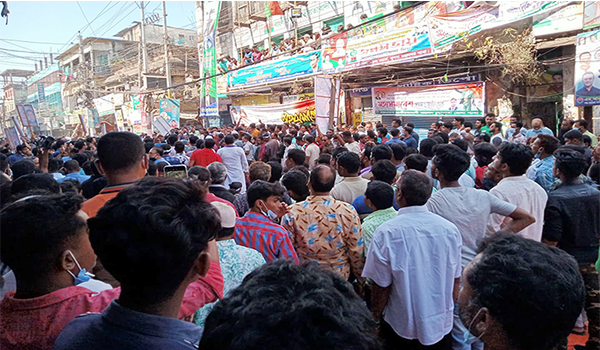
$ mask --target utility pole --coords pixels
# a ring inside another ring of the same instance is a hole
[[[147,51],[145,33],[145,28],[144,21],[145,23],[144,5],[144,1],[141,1],[140,10],[141,8],[141,18],[140,27],[141,37],[142,59],[142,85],[145,90],[147,86],[147,81],[144,75],[148,70],[147,55]]]
[[[172,79],[168,53],[169,55],[169,39],[167,27],[166,1],[162,1],[163,21],[164,40],[165,60],[165,70],[166,74],[167,92],[170,98],[171,93]]]

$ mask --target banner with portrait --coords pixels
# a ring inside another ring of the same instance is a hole
[[[315,99],[308,99],[310,100],[298,101],[284,104],[257,106],[232,106],[230,112],[235,122],[246,125],[250,123],[277,124],[286,123],[294,123],[298,124],[307,123],[311,123],[315,121]]]
[[[215,113],[214,108],[207,109],[207,107],[217,103],[217,63],[216,40],[216,32],[220,9],[221,1],[204,1],[204,17],[203,40],[203,63],[204,71],[202,75],[203,78],[211,77],[203,80],[201,89],[203,102],[201,105],[201,113],[206,116],[218,116],[218,112]]]
[[[600,30],[597,30],[578,34],[576,45],[576,57],[574,77],[575,85],[575,106],[581,106],[600,105],[600,79],[599,75],[600,71]]]
[[[373,88],[373,99],[374,113],[380,115],[415,116],[447,116],[476,117],[483,116],[485,111],[484,104],[484,83],[476,83],[434,86],[430,87],[385,87]]]
[[[176,99],[160,99],[159,104],[159,115],[166,120],[172,129],[180,127],[180,100]]]

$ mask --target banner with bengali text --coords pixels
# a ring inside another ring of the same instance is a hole
[[[241,123],[247,125],[251,123],[277,124],[286,123],[311,123],[315,121],[315,99],[308,99],[310,100],[299,101],[283,104],[275,105],[253,106],[232,106],[230,112],[237,124],[241,117]]]

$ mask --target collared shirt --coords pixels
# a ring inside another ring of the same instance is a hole
[[[526,145],[527,141],[527,139],[524,135],[519,132],[520,133],[515,133],[515,131],[513,131],[513,133],[508,137],[507,138],[508,142],[517,144],[521,144]]]
[[[406,143],[403,141],[398,137],[397,138],[393,137],[384,143],[387,145],[389,145],[394,143],[398,143],[402,144],[406,146]]]
[[[240,182],[242,186],[241,188],[241,192],[246,192],[246,183],[244,174],[248,172],[248,162],[245,153],[242,148],[231,145],[232,146],[226,146],[220,149],[217,153],[221,158],[221,160],[227,169],[227,177],[224,184],[227,188],[233,182]]]
[[[358,176],[356,177],[345,177],[339,184],[335,185],[330,194],[334,199],[343,201],[350,204],[358,197],[364,194],[370,181],[362,177]]]
[[[63,177],[55,180],[60,183],[61,183],[67,180],[75,180],[79,182],[80,183],[82,183],[91,178],[91,176],[87,175],[81,175],[78,173],[69,173]]]
[[[591,148],[594,148],[598,143],[598,137],[589,131],[589,130],[585,130],[587,131],[582,134],[585,135],[589,136],[591,140],[591,145],[590,143]]]
[[[90,312],[101,312],[108,307],[111,301],[119,297],[122,288],[109,289],[98,293],[79,286],[70,286],[39,297],[27,299],[14,299],[15,292],[8,292],[0,302],[0,349],[6,350],[19,349],[27,349],[50,350],[59,334],[68,323],[79,315]],[[205,304],[222,297],[223,287],[223,279],[219,262],[212,260],[206,276],[200,277],[187,287],[179,312],[178,318],[188,317]]]
[[[257,250],[262,254],[267,262],[272,262],[278,259],[290,259],[297,263],[299,262],[297,253],[293,246],[292,241],[289,234],[284,227],[273,222],[263,215],[249,210],[242,218],[238,218],[235,226],[234,239],[240,245]]]
[[[407,147],[412,147],[416,149],[418,148],[418,143],[416,139],[415,139],[412,135],[402,141],[406,142],[405,143]]]
[[[250,162],[254,161],[254,146],[250,141],[246,141],[243,145],[243,149],[245,154],[247,161]],[[245,152],[249,152],[247,155]]]
[[[58,181],[60,179],[65,177],[64,175],[58,172],[54,173],[51,173],[51,175],[52,175],[54,179]]]
[[[464,187],[446,187],[434,193],[427,202],[427,206],[430,211],[443,217],[457,226],[462,236],[462,264],[464,268],[476,255],[478,242],[485,236],[487,228],[487,222],[491,213],[496,213],[505,216],[512,214],[517,207],[513,204],[504,201],[494,196],[487,191]]]
[[[221,156],[218,155],[214,150],[206,148],[202,148],[204,149],[197,150],[193,152],[189,162],[194,161],[196,165],[206,167],[213,162],[217,161],[222,162]]]
[[[545,211],[545,221],[543,231],[543,238],[553,242],[558,242],[557,246],[575,257],[579,264],[590,264],[595,263],[598,257],[598,252],[600,232],[600,192],[593,186],[578,179],[572,182],[563,183],[550,193]]]
[[[360,156],[361,150],[359,143],[355,141],[354,141],[350,143],[346,143],[345,146],[349,151],[354,153]]]
[[[453,323],[453,312],[454,308],[453,295],[454,281],[461,276],[461,235],[458,228],[448,220],[432,213],[424,206],[400,208],[396,217],[384,223],[375,230],[364,268],[363,277],[371,278],[376,284],[382,287],[391,286],[391,292],[384,313],[384,319],[400,337],[407,339],[417,339],[424,346],[435,344],[451,331]]]
[[[164,317],[136,311],[122,306],[117,301],[113,301],[104,312],[79,316],[69,323],[57,339],[53,350],[82,349],[138,349],[142,350],[163,349],[197,349],[200,339],[200,329],[192,323],[168,317]]]
[[[349,204],[336,200],[330,196],[309,196],[306,201],[294,204],[289,207],[289,213],[283,217],[282,224],[292,235],[294,244],[300,258],[317,261],[325,267],[340,274],[345,278],[349,277],[351,268],[355,276],[361,276],[363,265],[363,241],[361,224],[356,210]]]
[[[531,137],[536,137],[541,134],[549,135],[553,136],[554,134],[551,129],[550,129],[546,127],[543,127],[537,130],[532,128],[532,129],[527,130],[527,132],[525,135],[528,140]]]
[[[248,274],[257,268],[266,263],[264,258],[261,253],[255,250],[236,244],[234,239],[216,241],[219,252],[219,260],[224,280],[224,297],[228,296],[231,290],[237,288]],[[203,328],[206,318],[216,304],[217,303],[211,303],[204,306],[197,311],[194,317],[194,323]]]
[[[537,241],[541,241],[544,219],[544,212],[548,198],[546,191],[538,184],[522,175],[523,176],[510,176],[503,179],[493,188],[489,192],[489,193],[530,213],[537,221],[517,233],[522,236]],[[488,225],[488,234],[492,234],[500,230],[511,218],[497,214],[491,214]]]
[[[556,178],[553,175],[552,169],[554,164],[554,156],[550,156],[543,159],[534,160],[529,168],[526,173],[527,178],[532,180],[539,184],[544,190],[549,191]]]
[[[371,242],[372,236],[376,229],[382,224],[396,217],[398,213],[396,209],[392,205],[392,207],[385,209],[375,211],[368,215],[364,220],[362,224],[364,243],[364,255],[367,255],[369,246]]]
[[[314,143],[312,143],[307,146],[305,151],[306,157],[310,158],[309,159],[308,163],[309,169],[310,170],[312,171],[316,165],[316,160],[319,158],[320,152],[319,146]]]
[[[101,190],[99,194],[89,199],[82,204],[82,209],[90,218],[96,216],[97,212],[101,208],[110,200],[117,196],[120,191],[128,185],[132,184],[133,182],[128,183],[116,184],[108,186]]]

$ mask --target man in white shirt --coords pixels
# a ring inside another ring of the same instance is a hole
[[[490,141],[490,143],[496,147],[500,146],[504,140],[501,133],[502,129],[502,124],[499,122],[494,122],[490,125],[489,130],[492,135]]]
[[[347,130],[341,133],[341,137],[339,133],[337,137],[338,142],[341,141],[340,144],[345,147],[351,152],[356,153],[354,154],[360,155],[361,151],[359,143],[355,141],[353,136],[351,132]]]
[[[335,187],[331,190],[330,194],[334,199],[343,201],[350,204],[359,196],[364,195],[369,182],[369,180],[363,178],[358,175],[358,173],[361,163],[360,158],[354,152],[344,152],[337,159],[337,170],[339,174],[343,179],[340,183],[335,185]]]
[[[242,186],[241,193],[246,192],[246,179],[248,176],[248,164],[246,155],[243,149],[234,145],[234,139],[233,135],[229,134],[224,137],[225,146],[219,149],[217,153],[221,158],[223,163],[227,169],[227,177],[223,186],[228,187],[233,182],[240,182]]]
[[[509,232],[519,232],[536,221],[529,213],[513,204],[505,202],[485,191],[466,187],[461,187],[458,181],[459,177],[466,171],[470,163],[468,154],[455,145],[443,144],[435,147],[431,170],[433,177],[439,180],[441,189],[432,195],[427,204],[428,209],[454,223],[458,228],[462,237],[461,261],[463,269],[476,255],[478,242],[485,237],[489,216],[493,213],[508,216],[512,219],[503,229]],[[453,349],[483,349],[483,344],[477,340],[470,344],[465,343],[464,334],[467,329],[462,323],[455,309],[454,325],[452,333]]]
[[[497,155],[494,157],[493,166],[502,176],[503,178],[495,187],[490,190],[491,194],[509,203],[514,204],[530,213],[536,219],[535,223],[516,233],[522,236],[537,241],[541,241],[544,221],[544,213],[548,197],[546,191],[539,185],[525,176],[525,173],[531,163],[533,157],[533,153],[529,147],[522,144],[504,143],[500,148]],[[492,234],[501,230],[501,228],[511,220],[505,216],[497,214],[491,214],[488,226],[488,233]]]
[[[308,164],[309,170],[313,170],[316,165],[316,160],[319,158],[320,152],[319,146],[315,143],[315,139],[313,135],[305,135],[304,139],[307,145],[305,149],[306,157],[306,163]]]
[[[400,207],[396,217],[380,225],[374,232],[362,276],[373,279],[372,307],[375,318],[379,320],[383,313],[383,321],[380,328],[380,333],[388,348],[398,348],[413,349],[434,345],[438,348],[448,348],[453,322],[453,307],[458,293],[460,277],[462,270],[460,261],[461,251],[461,235],[457,227],[449,221],[429,211],[425,205],[432,192],[432,181],[426,174],[415,170],[405,170],[397,183],[396,200]]]

